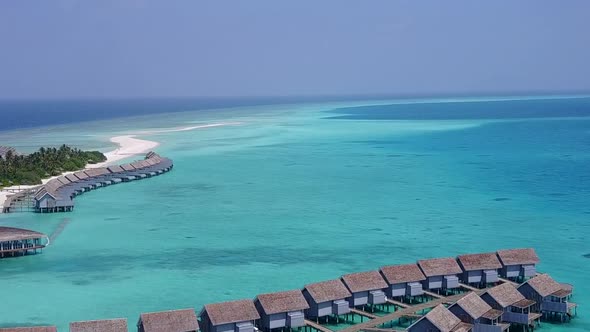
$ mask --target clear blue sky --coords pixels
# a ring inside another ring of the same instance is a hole
[[[590,91],[590,0],[526,1],[500,0],[478,1],[405,1],[385,0],[381,1],[309,0],[288,1],[266,0],[230,1],[54,0],[48,1],[0,0],[0,98],[136,97],[185,96],[247,96],[353,94],[421,94],[517,93],[531,91]]]

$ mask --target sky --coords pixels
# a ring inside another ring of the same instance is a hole
[[[457,0],[399,0],[297,0],[199,1],[85,0],[19,1],[0,0],[0,99],[171,97],[354,95],[513,94],[532,92],[590,92],[590,1],[500,0],[487,1]]]

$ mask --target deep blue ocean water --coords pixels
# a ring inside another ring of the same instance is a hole
[[[175,161],[174,171],[164,176],[94,191],[77,198],[74,213],[45,215],[24,214],[0,215],[0,224],[51,232],[67,218],[70,222],[61,235],[42,255],[0,261],[0,283],[12,285],[1,290],[12,305],[0,313],[0,326],[53,323],[66,331],[69,321],[126,317],[132,327],[141,312],[191,307],[198,309],[206,303],[253,297],[259,293],[298,288],[311,282],[335,278],[345,273],[375,269],[383,265],[413,262],[421,258],[450,256],[515,247],[535,247],[542,261],[538,268],[560,281],[574,284],[579,315],[568,325],[543,324],[541,331],[590,331],[590,220],[590,166],[590,118],[586,113],[590,98],[525,101],[520,100],[429,103],[393,101],[255,106],[240,109],[151,115],[129,125],[112,120],[0,134],[9,145],[32,147],[36,142],[68,140],[86,146],[109,148],[105,138],[145,128],[231,121],[240,125],[146,136],[163,144],[157,150]],[[519,116],[505,115],[504,110],[514,110]]]

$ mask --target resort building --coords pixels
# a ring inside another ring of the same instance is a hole
[[[499,280],[499,273],[502,266],[496,254],[497,253],[481,253],[479,254],[471,254],[458,256],[457,260],[463,272],[461,276],[461,280],[463,283],[471,285],[484,286],[488,284],[497,283]]]
[[[367,271],[369,272],[364,272],[349,274],[342,276],[341,279],[352,295],[348,300],[352,308],[353,307],[368,305],[376,305],[386,303],[386,296],[383,290],[388,288],[388,285],[381,275],[378,271]]]
[[[288,291],[258,295],[254,301],[254,303],[261,317],[259,327],[261,329],[267,331],[280,328],[297,328],[305,325],[304,310],[311,308],[308,304],[300,290]]]
[[[302,291],[303,295],[309,304],[310,308],[306,310],[306,317],[317,319],[321,317],[336,315],[336,316],[348,314],[350,311],[350,303],[346,300],[352,296],[352,295],[341,280],[337,279],[306,285]]]
[[[70,323],[69,331],[72,332],[128,332],[127,319],[111,319],[109,320],[102,320],[86,321],[76,322]]]
[[[500,332],[508,330],[511,325],[502,323],[502,311],[492,308],[475,293],[471,292],[453,304],[448,308],[453,314],[463,322],[473,325],[473,332]]]
[[[181,309],[183,310],[163,311],[164,312],[145,313],[141,314],[137,326],[138,332],[195,332],[199,330],[197,318],[194,309]]]
[[[532,308],[536,302],[525,298],[516,288],[516,287],[509,283],[503,283],[488,290],[480,296],[484,301],[493,308],[502,311],[502,321],[507,323],[518,324],[525,326],[530,326],[535,324],[541,316],[539,313],[535,313]]]
[[[252,300],[239,300],[235,301],[205,305],[199,315],[200,323],[199,322],[201,332],[254,332],[256,320],[261,318]]]
[[[522,280],[536,276],[536,266],[539,262],[539,258],[533,248],[526,248],[524,249],[514,249],[497,251],[497,255],[502,265],[502,267],[500,275],[505,278],[516,280]]]
[[[407,329],[408,332],[468,332],[472,331],[472,325],[463,322],[444,306],[442,305],[438,305],[430,311],[424,316],[418,320]]]
[[[57,332],[57,328],[54,326],[37,326],[33,327],[24,327],[4,328],[0,328],[0,332]]]
[[[42,233],[24,229],[9,227],[0,227],[0,258],[11,257],[21,255],[34,254],[43,249],[49,242],[48,236]]]
[[[562,285],[556,281],[547,274],[542,274],[530,279],[518,287],[518,291],[526,298],[536,302],[533,309],[542,313],[543,314],[556,314],[560,316],[560,320],[571,316],[571,309],[575,308],[576,304],[567,302],[572,293],[570,289],[564,289]]]
[[[173,164],[171,160],[167,158],[163,158],[154,153],[150,153],[148,159],[118,166],[113,166],[89,169],[65,175],[49,181],[38,190],[34,196],[34,211],[43,213],[50,212],[68,212],[73,210],[74,206],[73,198],[85,192],[95,189],[113,184],[141,179],[153,176],[167,172],[173,168]]]
[[[459,288],[459,275],[463,272],[455,259],[456,258],[435,258],[437,259],[419,260],[418,264],[426,278],[424,282],[424,288],[430,290],[438,290],[440,289],[445,290]]]
[[[387,283],[389,287],[387,288],[386,295],[393,298],[398,297],[410,297],[424,295],[423,284],[422,284],[426,278],[420,268],[415,264],[405,264],[403,265],[384,266],[379,271]]]

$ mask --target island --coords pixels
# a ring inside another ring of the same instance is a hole
[[[85,151],[65,145],[58,147],[42,147],[36,152],[29,154],[18,154],[13,148],[5,147],[0,147],[0,150],[4,153],[0,153],[0,188],[16,185],[33,185],[42,184],[42,179],[60,175],[65,172],[71,172],[81,170],[85,168],[87,164],[94,164],[106,161],[107,159],[105,155],[98,151]]]

